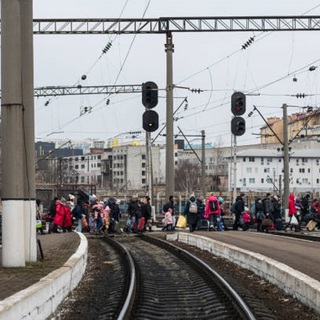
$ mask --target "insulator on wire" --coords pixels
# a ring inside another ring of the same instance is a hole
[[[104,48],[102,51],[103,54],[107,53],[110,49],[112,47],[112,43],[110,42],[108,42],[108,43]]]
[[[297,95],[296,93],[296,98],[305,98],[306,95],[303,93],[298,93]]]
[[[242,50],[243,48],[244,50],[254,42],[254,37],[250,37],[242,46]]]

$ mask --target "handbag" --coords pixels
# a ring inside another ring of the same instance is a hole
[[[177,227],[185,229],[187,224],[186,217],[184,215],[180,215],[179,217],[176,225]]]
[[[36,220],[36,229],[41,229],[42,227],[42,221],[40,220]]]
[[[295,215],[293,215],[291,216],[290,225],[298,225],[298,221]]]

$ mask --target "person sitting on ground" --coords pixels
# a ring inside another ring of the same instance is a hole
[[[165,212],[165,216],[162,220],[163,226],[162,231],[171,231],[173,227],[172,210],[170,207],[166,213]]]

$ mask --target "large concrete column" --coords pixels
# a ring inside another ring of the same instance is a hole
[[[26,262],[35,262],[37,258],[36,227],[35,229],[36,211],[36,207],[35,200],[36,196],[35,177],[35,149],[34,145],[35,141],[34,124],[34,75],[33,52],[33,0],[20,0],[22,16],[21,17],[21,39],[22,43],[21,47],[22,71],[22,99],[24,107],[23,119],[24,123],[24,141],[25,157],[23,161],[25,165],[24,186],[24,194],[25,208],[24,212],[25,216],[25,244]]]
[[[1,62],[1,87],[2,91],[1,118],[2,164],[2,204],[3,208],[2,221],[2,263],[3,267],[25,267],[24,204],[24,165],[23,130],[24,126],[23,119],[22,86],[21,45],[21,27],[20,4],[20,0],[1,0],[1,45],[2,49]]]

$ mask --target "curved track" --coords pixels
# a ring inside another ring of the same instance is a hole
[[[131,284],[135,289],[131,302],[127,302],[127,306],[123,308],[122,313],[125,317],[119,317],[118,319],[229,319],[255,319],[246,305],[233,289],[216,273],[209,266],[180,248],[174,246],[158,239],[146,237],[125,237],[118,241],[132,254],[136,267],[135,284]]]

